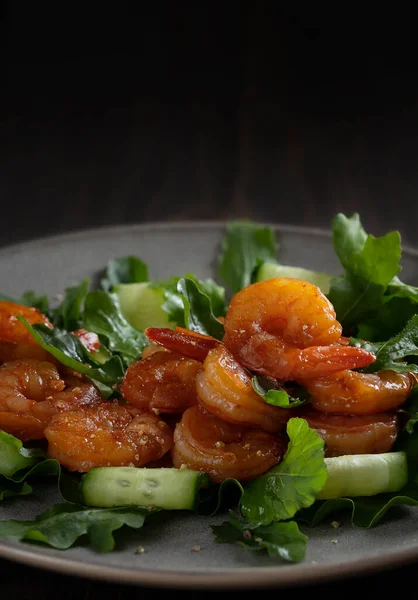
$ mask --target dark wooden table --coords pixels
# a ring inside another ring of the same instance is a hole
[[[6,43],[2,117],[0,124],[0,160],[1,245],[44,235],[100,225],[161,220],[249,218],[260,220],[328,227],[335,212],[359,212],[367,229],[378,235],[390,229],[400,229],[405,244],[417,245],[418,203],[418,84],[415,39],[392,14],[382,23],[350,22],[330,13],[273,14],[267,2],[250,11],[230,2],[227,9],[208,7],[193,10],[170,3],[148,10],[134,20],[127,13],[117,25],[112,16],[105,26],[79,18],[76,26],[65,30],[66,15],[50,12],[51,26],[38,7],[24,10],[6,2],[4,29]],[[59,597],[126,598],[137,594],[139,590],[46,573],[0,561],[2,594],[12,593],[21,598]],[[413,582],[417,565],[367,578],[377,590],[383,589],[392,581]],[[354,590],[368,583],[366,579],[326,585],[327,591]]]

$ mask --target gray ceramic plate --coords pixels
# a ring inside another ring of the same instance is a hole
[[[418,559],[418,510],[404,508],[393,513],[393,518],[371,530],[353,528],[347,518],[337,530],[327,523],[305,532],[310,536],[306,560],[300,564],[284,564],[260,554],[247,552],[239,547],[214,543],[210,526],[221,521],[222,517],[200,519],[190,514],[177,514],[154,527],[149,525],[136,532],[118,533],[116,551],[103,555],[80,545],[64,552],[33,544],[0,541],[0,556],[31,565],[71,574],[88,576],[100,579],[159,586],[200,587],[248,587],[298,585],[361,574]],[[107,228],[64,235],[26,243],[0,250],[0,277],[2,292],[18,296],[27,288],[53,295],[86,276],[94,276],[111,258],[132,253],[139,255],[150,265],[152,277],[161,278],[190,271],[201,277],[213,276],[218,244],[223,228],[221,223],[164,224]],[[280,262],[338,273],[340,269],[328,234],[317,230],[278,226],[280,245]],[[52,488],[32,496],[4,501],[0,506],[0,518],[30,519],[58,499]],[[409,249],[404,251],[403,278],[411,283],[418,279],[418,252]],[[134,554],[139,543],[146,549],[144,554]],[[194,545],[201,546],[200,552],[191,552]]]

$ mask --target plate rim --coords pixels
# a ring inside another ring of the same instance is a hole
[[[51,556],[38,553],[21,542],[16,545],[8,546],[0,541],[0,558],[33,567],[68,575],[104,581],[164,588],[189,589],[244,588],[299,587],[324,581],[336,581],[350,575],[356,576],[370,574],[386,568],[393,568],[413,562],[418,559],[418,545],[394,552],[388,552],[383,555],[356,559],[334,564],[324,564],[302,563],[287,565],[282,563],[266,567],[231,568],[224,573],[219,571],[211,573],[147,569],[143,570],[88,563],[59,555],[60,550],[55,550],[57,555]],[[89,228],[75,229],[61,233],[36,237],[10,244],[0,246],[0,257],[49,245],[55,245],[75,239],[117,234],[128,230],[153,231],[208,229],[220,230],[233,221],[252,221],[262,226],[271,227],[277,232],[317,236],[331,238],[332,230],[319,227],[268,222],[249,219],[224,219],[222,220],[187,220],[108,225]],[[418,259],[418,248],[402,244],[402,250],[404,254]]]
[[[130,585],[144,585],[154,588],[197,589],[204,590],[227,589],[262,589],[287,587],[293,588],[333,581],[337,582],[351,575],[355,577],[369,575],[381,571],[411,564],[418,558],[418,545],[414,548],[407,548],[400,552],[385,554],[383,558],[379,555],[330,565],[313,563],[277,564],[270,567],[245,567],[234,569],[224,573],[220,572],[210,573],[148,569],[139,570],[88,563],[59,556],[47,556],[25,548],[9,547],[4,553],[0,544],[0,557],[31,567],[54,572],[64,575]]]
[[[203,229],[211,228],[216,229],[223,228],[231,222],[252,222],[265,227],[271,227],[277,232],[311,235],[332,238],[331,228],[275,222],[254,220],[249,219],[189,220],[167,221],[152,221],[141,223],[132,223],[108,225],[86,228],[76,228],[62,233],[33,237],[10,244],[0,245],[0,254],[23,250],[27,247],[31,248],[44,244],[54,244],[74,238],[90,237],[114,232],[130,230],[162,230],[172,229],[179,230],[184,229],[189,230],[194,228]],[[418,247],[404,244],[401,239],[402,253],[418,258]]]

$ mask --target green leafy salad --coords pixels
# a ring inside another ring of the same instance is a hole
[[[81,537],[99,551],[111,551],[115,546],[114,531],[127,527],[137,529],[161,511],[190,511],[209,521],[216,542],[236,543],[248,549],[263,551],[286,562],[299,562],[304,560],[309,529],[324,520],[346,514],[354,526],[369,528],[376,525],[394,505],[418,505],[418,386],[414,388],[401,408],[403,425],[393,447],[389,453],[325,457],[324,441],[305,419],[295,416],[287,421],[288,446],[282,461],[261,476],[244,483],[231,478],[215,485],[205,473],[171,467],[94,467],[85,475],[70,473],[47,454],[43,443],[24,443],[4,431],[0,431],[0,501],[19,503],[19,496],[46,489],[45,482],[57,483],[63,501],[30,521],[0,520],[0,538],[33,541],[66,550]],[[389,370],[401,373],[418,373],[418,288],[400,280],[401,240],[398,231],[377,238],[365,231],[358,216],[337,215],[332,224],[333,246],[342,267],[338,276],[280,263],[280,242],[273,228],[246,221],[227,222],[219,249],[216,279],[199,279],[198,274],[184,273],[165,280],[154,280],[143,261],[137,256],[119,257],[109,263],[96,290],[87,279],[67,289],[59,302],[29,290],[19,298],[0,298],[40,309],[54,327],[39,324],[31,325],[22,317],[18,317],[36,342],[61,364],[93,381],[105,400],[120,399],[119,387],[128,366],[139,360],[149,342],[144,332],[148,327],[183,328],[221,340],[224,334],[223,319],[232,295],[251,283],[277,277],[292,277],[316,284],[332,303],[350,345],[361,347],[373,353],[377,360],[359,371],[373,373]],[[262,378],[252,377],[253,390],[268,404],[291,409],[311,401],[304,388],[293,395],[288,390],[270,388]],[[73,332],[80,329],[97,334],[100,346],[91,352]],[[226,516],[223,524],[212,526],[210,517],[219,512]]]

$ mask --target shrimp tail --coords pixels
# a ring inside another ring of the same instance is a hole
[[[301,381],[307,380],[349,369],[365,367],[377,360],[373,354],[363,349],[352,346],[339,345],[319,346],[310,346],[303,349],[286,346],[279,340],[263,333],[254,335],[240,350],[240,357],[245,366],[261,374],[268,376],[273,376],[282,381],[290,380]],[[277,356],[281,357],[277,361]]]
[[[200,362],[204,361],[209,351],[215,348],[221,343],[215,338],[194,332],[183,328],[177,327],[175,331],[169,328],[147,328],[144,333],[150,341],[158,344],[171,351],[179,354],[188,358],[194,359]]]
[[[341,346],[337,348],[330,346],[323,346],[319,347],[309,347],[301,351],[301,361],[309,366],[309,375],[314,377],[315,367],[317,366],[319,371],[332,373],[348,369],[353,369],[366,367],[373,363],[376,359],[375,355],[364,349],[351,346]]]

